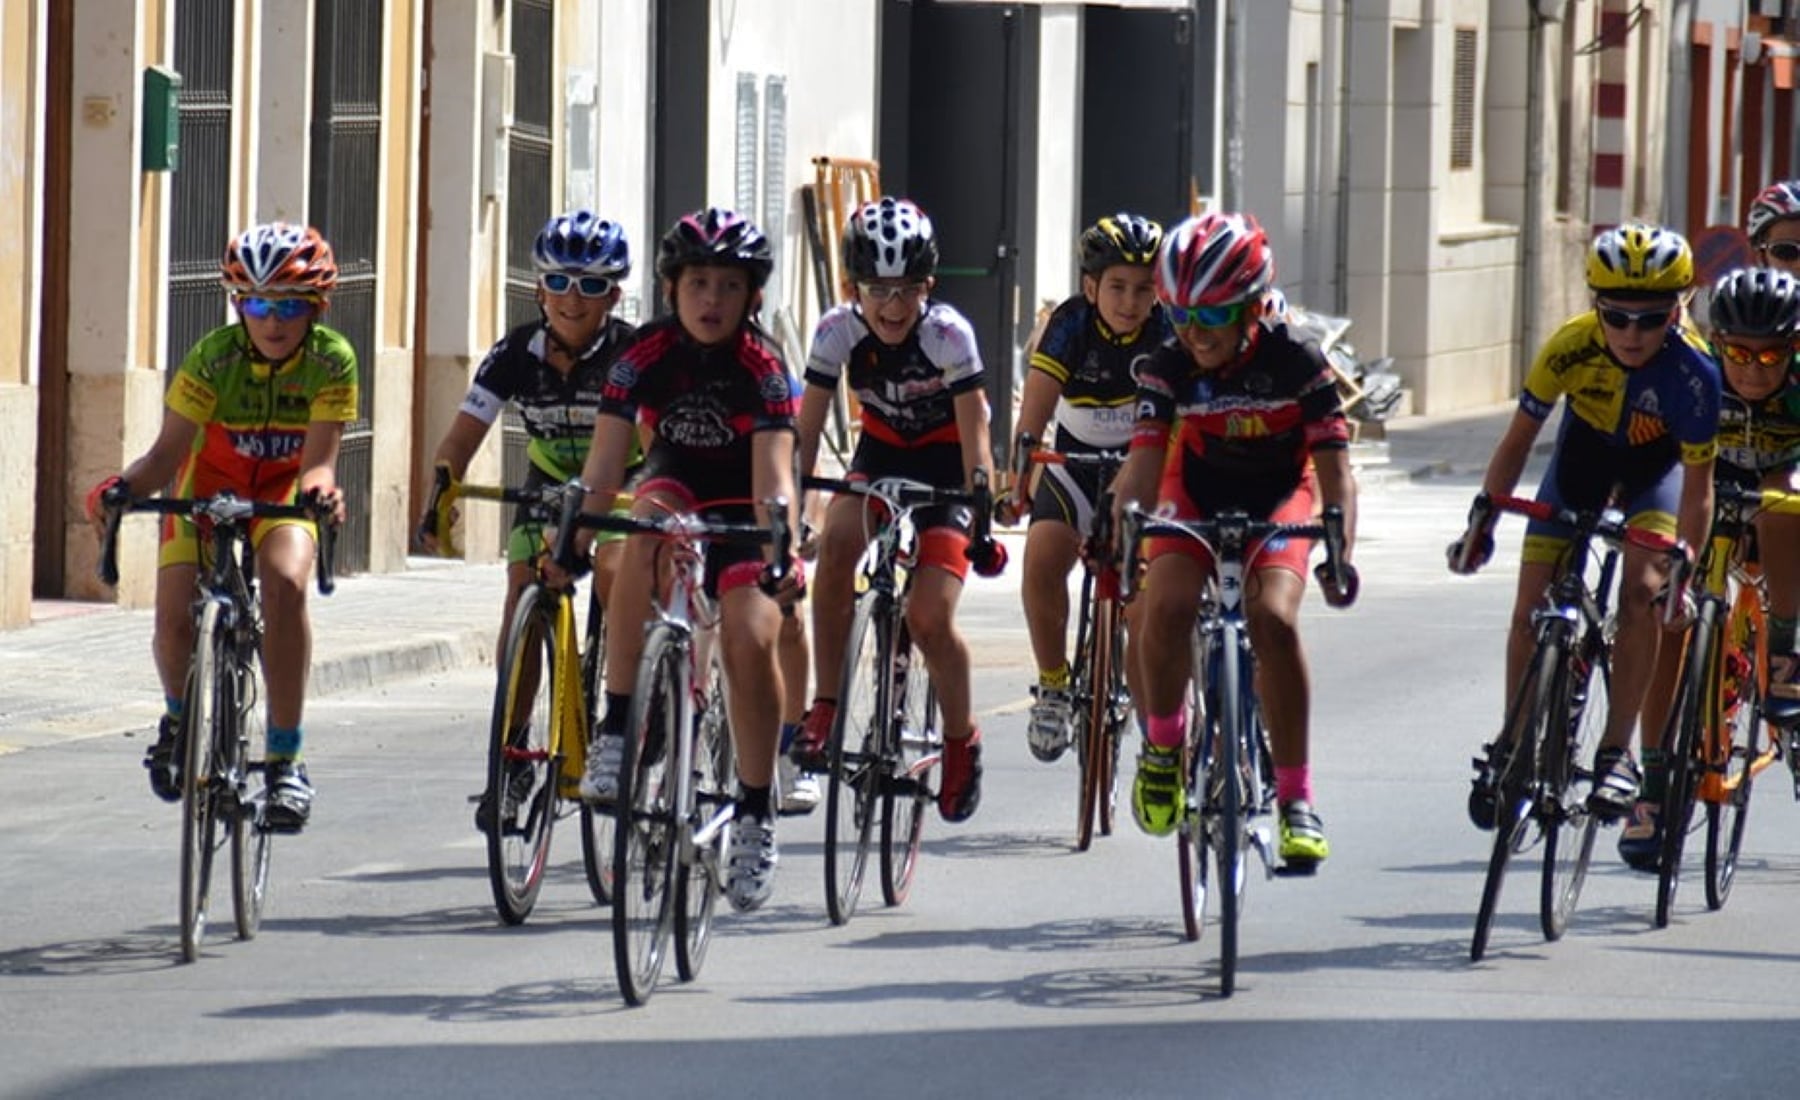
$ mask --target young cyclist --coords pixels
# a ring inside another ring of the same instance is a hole
[[[1751,204],[1746,219],[1746,233],[1762,264],[1800,275],[1800,179],[1772,183],[1757,195]]]
[[[345,515],[334,473],[344,425],[358,414],[358,374],[355,353],[345,337],[319,322],[339,274],[331,248],[314,228],[275,223],[252,226],[230,242],[222,259],[222,279],[240,320],[207,333],[187,354],[167,389],[163,422],[151,448],[119,474],[100,483],[88,496],[88,513],[98,521],[101,493],[117,484],[138,495],[168,488],[177,496],[206,497],[228,490],[244,498],[287,504],[311,492]],[[271,828],[299,831],[309,817],[314,792],[302,761],[302,717],[312,644],[306,597],[316,555],[316,528],[307,520],[256,520],[250,531],[265,627],[262,655],[267,687],[265,813]],[[192,599],[205,547],[192,519],[172,515],[163,519],[155,600],[153,651],[167,707],[145,761],[153,791],[167,802],[180,799],[178,735],[193,641]]]
[[[656,270],[673,313],[646,324],[609,372],[582,477],[589,490],[583,510],[591,513],[609,510],[623,481],[640,424],[651,436],[632,512],[647,517],[694,511],[730,521],[768,523],[762,501],[779,496],[796,505],[792,379],[775,342],[753,320],[773,264],[769,241],[755,225],[736,213],[711,207],[684,216],[662,237]],[[776,651],[783,616],[777,602],[762,591],[766,554],[752,547],[711,544],[706,551],[705,586],[719,600],[721,645],[741,793],[728,851],[726,896],[738,911],[755,909],[768,900],[777,859],[772,793],[783,687]],[[605,802],[617,797],[626,719],[651,606],[658,545],[653,536],[628,536],[611,600],[606,665],[606,713],[581,786],[584,797]],[[785,603],[797,597],[799,574],[793,571],[781,596]],[[582,532],[575,549],[582,551],[593,533]]]
[[[844,269],[854,288],[854,299],[825,313],[816,327],[804,375],[806,386],[800,412],[800,469],[812,472],[835,388],[845,379],[862,401],[862,432],[847,475],[864,481],[899,475],[946,490],[973,486],[977,470],[992,478],[984,373],[971,325],[953,306],[930,298],[939,253],[931,221],[917,205],[904,199],[885,197],[861,206],[848,220],[842,242]],[[971,560],[983,575],[999,574],[1006,556],[998,541],[972,546],[969,509],[938,506],[916,512],[920,566],[914,573],[906,609],[908,627],[925,660],[939,701],[945,739],[938,809],[945,821],[960,822],[974,814],[980,800],[981,737],[971,714],[969,649],[954,623],[954,613]],[[836,710],[837,692],[852,614],[854,571],[867,543],[862,501],[846,495],[830,503],[819,541],[817,571],[812,585],[815,698],[791,751],[799,761],[816,767],[827,745]]]
[[[1123,212],[1099,219],[1080,236],[1081,293],[1063,302],[1051,315],[1032,353],[1019,416],[1016,452],[1024,453],[1037,444],[1054,414],[1057,453],[1083,455],[1126,450],[1134,428],[1137,385],[1131,369],[1164,342],[1171,333],[1156,300],[1153,265],[1163,234],[1158,222]],[[1019,479],[1007,511],[1014,517],[1024,512],[1027,499],[1031,518],[1024,553],[1023,606],[1038,673],[1028,729],[1028,744],[1036,759],[1053,763],[1068,746],[1071,715],[1066,633],[1070,610],[1067,586],[1104,485],[1099,467],[1046,466],[1038,479],[1035,494],[1028,496],[1028,479]]]
[[[1466,532],[1448,549],[1452,571],[1472,573],[1491,557],[1493,516],[1485,498],[1513,493],[1537,434],[1561,397],[1568,405],[1537,499],[1581,510],[1616,504],[1636,527],[1701,545],[1710,527],[1720,394],[1720,373],[1698,336],[1683,323],[1683,299],[1694,277],[1691,251],[1683,236],[1652,224],[1630,223],[1597,234],[1588,251],[1586,271],[1595,307],[1568,320],[1541,348],[1525,380],[1518,409],[1491,459]],[[1628,545],[1623,549],[1608,719],[1595,759],[1591,804],[1596,813],[1615,818],[1632,811],[1644,777],[1630,755],[1632,731],[1643,710],[1651,791],[1662,781],[1659,716],[1668,701],[1649,697],[1663,631],[1654,602],[1670,577],[1669,559],[1655,550]],[[1527,527],[1507,647],[1507,700],[1527,669],[1534,642],[1532,621],[1569,539],[1566,529],[1534,520]],[[1491,745],[1477,762],[1468,811],[1478,828],[1492,828],[1496,809]]]
[[[448,474],[439,486],[459,484],[478,448],[509,401],[517,408],[528,436],[526,488],[536,490],[580,475],[593,437],[595,417],[609,369],[631,338],[633,326],[612,316],[631,268],[629,245],[621,227],[582,208],[551,218],[539,232],[531,252],[538,276],[536,295],[541,319],[514,328],[492,347],[477,371],[460,410],[438,446],[434,463]],[[519,596],[535,577],[535,563],[545,546],[543,526],[521,514],[507,540],[507,585],[498,644],[502,648]],[[595,558],[595,591],[605,603],[621,543],[601,535]],[[423,550],[453,552],[438,532],[441,519],[436,492],[417,528]],[[476,809],[476,827],[485,830],[494,823],[494,792],[487,791]],[[527,767],[518,772],[524,791],[528,791],[532,771]]]
[[[1275,521],[1306,522],[1324,505],[1341,507],[1345,517],[1344,561],[1349,563],[1355,526],[1356,488],[1348,454],[1349,431],[1330,368],[1316,344],[1299,341],[1270,306],[1275,263],[1264,231],[1249,214],[1209,213],[1183,221],[1165,235],[1155,267],[1156,293],[1176,334],[1138,370],[1138,417],[1128,461],[1115,486],[1120,502],[1154,500],[1159,512],[1191,520],[1231,509]],[[1330,852],[1313,800],[1309,763],[1310,679],[1297,625],[1310,542],[1291,539],[1268,545],[1245,582],[1246,615],[1258,666],[1258,692],[1270,736],[1280,814],[1278,852],[1295,870],[1315,868]],[[1147,547],[1148,572],[1142,589],[1141,699],[1146,734],[1133,791],[1134,816],[1145,833],[1165,836],[1179,825],[1182,810],[1179,756],[1186,723],[1183,700],[1192,671],[1188,639],[1211,564],[1204,548],[1191,540],[1157,540]],[[1348,602],[1348,594],[1327,594],[1334,603]]]

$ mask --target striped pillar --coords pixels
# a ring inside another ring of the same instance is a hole
[[[1603,45],[1598,57],[1595,87],[1590,194],[1591,230],[1596,234],[1619,224],[1625,217],[1625,170],[1628,55],[1628,15],[1633,0],[1602,0],[1597,11],[1598,36]]]

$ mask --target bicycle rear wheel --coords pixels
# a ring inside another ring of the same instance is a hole
[[[542,885],[555,818],[559,761],[552,759],[553,727],[558,719],[554,683],[557,674],[553,620],[536,585],[521,593],[499,669],[488,749],[486,798],[492,801],[493,819],[486,832],[489,878],[497,912],[507,925],[521,924],[533,909]]]
[[[1500,739],[1496,743],[1496,807],[1494,835],[1470,949],[1471,962],[1484,958],[1506,871],[1512,855],[1523,849],[1529,839],[1536,770],[1535,757],[1538,747],[1538,732],[1545,720],[1543,714],[1551,695],[1553,677],[1564,659],[1561,639],[1545,637],[1538,642],[1527,670],[1510,703]]]
[[[1739,584],[1720,640],[1723,650],[1711,752],[1716,793],[1707,793],[1706,899],[1709,909],[1721,909],[1730,896],[1747,821],[1754,776],[1774,759],[1773,744],[1764,741],[1761,702],[1768,688],[1767,625],[1758,590],[1752,584]]]
[[[1670,717],[1676,728],[1676,737],[1663,739],[1668,773],[1661,818],[1662,834],[1658,866],[1654,926],[1667,927],[1679,886],[1680,866],[1705,762],[1702,758],[1711,716],[1708,700],[1714,699],[1719,667],[1718,625],[1719,603],[1705,598],[1691,630],[1682,666],[1677,704]]]
[[[878,799],[885,783],[885,764],[879,753],[893,708],[889,698],[892,679],[886,603],[879,595],[858,598],[849,639],[831,740],[825,833],[824,871],[828,913],[832,924],[846,924],[857,907],[868,859]]]
[[[683,828],[698,831],[721,811],[733,804],[736,776],[735,753],[726,708],[723,672],[715,654],[704,696],[704,710],[695,717],[696,734],[692,757],[691,794]],[[691,981],[699,974],[710,940],[716,903],[720,895],[729,829],[721,826],[707,844],[693,848],[691,860],[678,868],[674,914],[677,972],[682,981]]]
[[[902,623],[894,650],[907,655],[904,667],[894,666],[897,720],[888,727],[889,742],[883,756],[900,762],[901,775],[896,782],[883,784],[881,815],[881,859],[883,899],[889,907],[904,904],[916,876],[924,824],[936,784],[931,780],[942,756],[942,736],[937,724],[935,693],[923,658]]]
[[[184,717],[187,727],[183,740],[182,789],[182,850],[180,872],[180,933],[183,960],[196,961],[207,923],[211,872],[220,826],[215,780],[218,765],[217,746],[236,736],[227,672],[230,656],[219,602],[209,599],[202,602],[196,636],[195,658],[190,672]]]
[[[615,965],[622,995],[628,1004],[640,1006],[650,998],[666,957],[674,919],[673,873],[677,856],[675,774],[670,757],[685,731],[679,728],[686,655],[668,627],[654,627],[646,641],[629,716],[615,836],[613,931]]]
[[[1211,751],[1211,718],[1201,680],[1205,667],[1205,642],[1197,633],[1192,643],[1191,674],[1188,690],[1188,723],[1184,741],[1182,771],[1185,781],[1183,815],[1177,831],[1178,863],[1182,889],[1182,908],[1184,935],[1189,941],[1198,941],[1203,933],[1210,874],[1209,832],[1202,822],[1200,799],[1205,790],[1209,764],[1207,756]]]
[[[265,738],[263,679],[259,657],[254,650],[239,653],[233,664],[235,671],[233,702],[238,718],[237,756],[228,773],[234,777],[235,796],[231,813],[230,838],[232,853],[233,897],[237,933],[240,939],[252,939],[259,930],[268,895],[272,857],[273,831],[266,827],[248,790],[250,752],[262,746]]]
[[[1587,806],[1594,776],[1584,763],[1591,760],[1605,727],[1610,707],[1610,667],[1607,653],[1596,643],[1590,659],[1575,655],[1564,663],[1553,684],[1547,716],[1550,725],[1538,727],[1544,737],[1544,788],[1539,820],[1545,837],[1540,904],[1540,924],[1546,940],[1554,941],[1563,936],[1584,884],[1598,830],[1598,819]]]
[[[596,905],[609,906],[612,900],[612,859],[614,843],[614,816],[608,813],[599,812],[584,802],[580,806],[582,854],[585,875]],[[581,660],[583,699],[588,709],[586,727],[590,737],[599,727],[603,697],[601,674],[604,664],[605,626],[604,612],[596,594],[590,585],[589,609]]]

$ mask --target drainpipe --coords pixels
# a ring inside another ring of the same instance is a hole
[[[419,175],[415,223],[416,241],[412,272],[414,282],[411,433],[407,517],[416,516],[424,503],[423,497],[414,500],[414,494],[425,492],[431,477],[426,433],[428,298],[429,247],[431,218],[430,163],[432,124],[432,88],[434,0],[421,0],[423,29],[420,104]],[[410,543],[410,524],[406,524],[408,539]]]
[[[1334,281],[1335,292],[1333,312],[1340,316],[1347,316],[1350,308],[1347,282],[1350,229],[1350,190],[1351,168],[1350,152],[1353,37],[1352,33],[1353,7],[1352,0],[1339,0],[1340,18],[1340,43],[1339,54],[1340,76],[1339,123],[1337,139],[1336,222],[1335,230]]]
[[[1527,0],[1528,16],[1527,45],[1525,155],[1526,170],[1520,244],[1520,269],[1518,281],[1518,338],[1520,353],[1514,360],[1514,384],[1522,380],[1524,365],[1535,353],[1539,343],[1539,268],[1542,249],[1544,154],[1543,93],[1543,27],[1546,20],[1540,13],[1537,0]]]
[[[1244,190],[1243,135],[1245,108],[1245,81],[1244,66],[1247,31],[1245,24],[1245,0],[1224,0],[1226,19],[1226,57],[1226,115],[1225,119],[1226,153],[1225,177],[1221,205],[1226,211],[1239,211],[1243,208]]]

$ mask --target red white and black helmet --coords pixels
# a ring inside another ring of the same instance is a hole
[[[324,297],[335,287],[339,272],[331,247],[314,227],[277,222],[252,226],[230,242],[221,261],[222,281],[229,292],[242,295],[291,294]]]
[[[687,266],[736,266],[747,272],[753,290],[762,289],[774,268],[772,249],[767,237],[755,224],[736,212],[716,207],[710,207],[682,216],[664,235],[659,243],[657,273],[662,279],[675,280]]]
[[[1800,180],[1789,180],[1773,183],[1760,192],[1751,203],[1746,220],[1746,232],[1753,245],[1761,245],[1769,227],[1779,221],[1800,217]]]
[[[1154,264],[1157,299],[1170,307],[1222,306],[1257,300],[1272,285],[1275,264],[1266,234],[1251,214],[1210,212],[1184,220],[1166,233]]]

